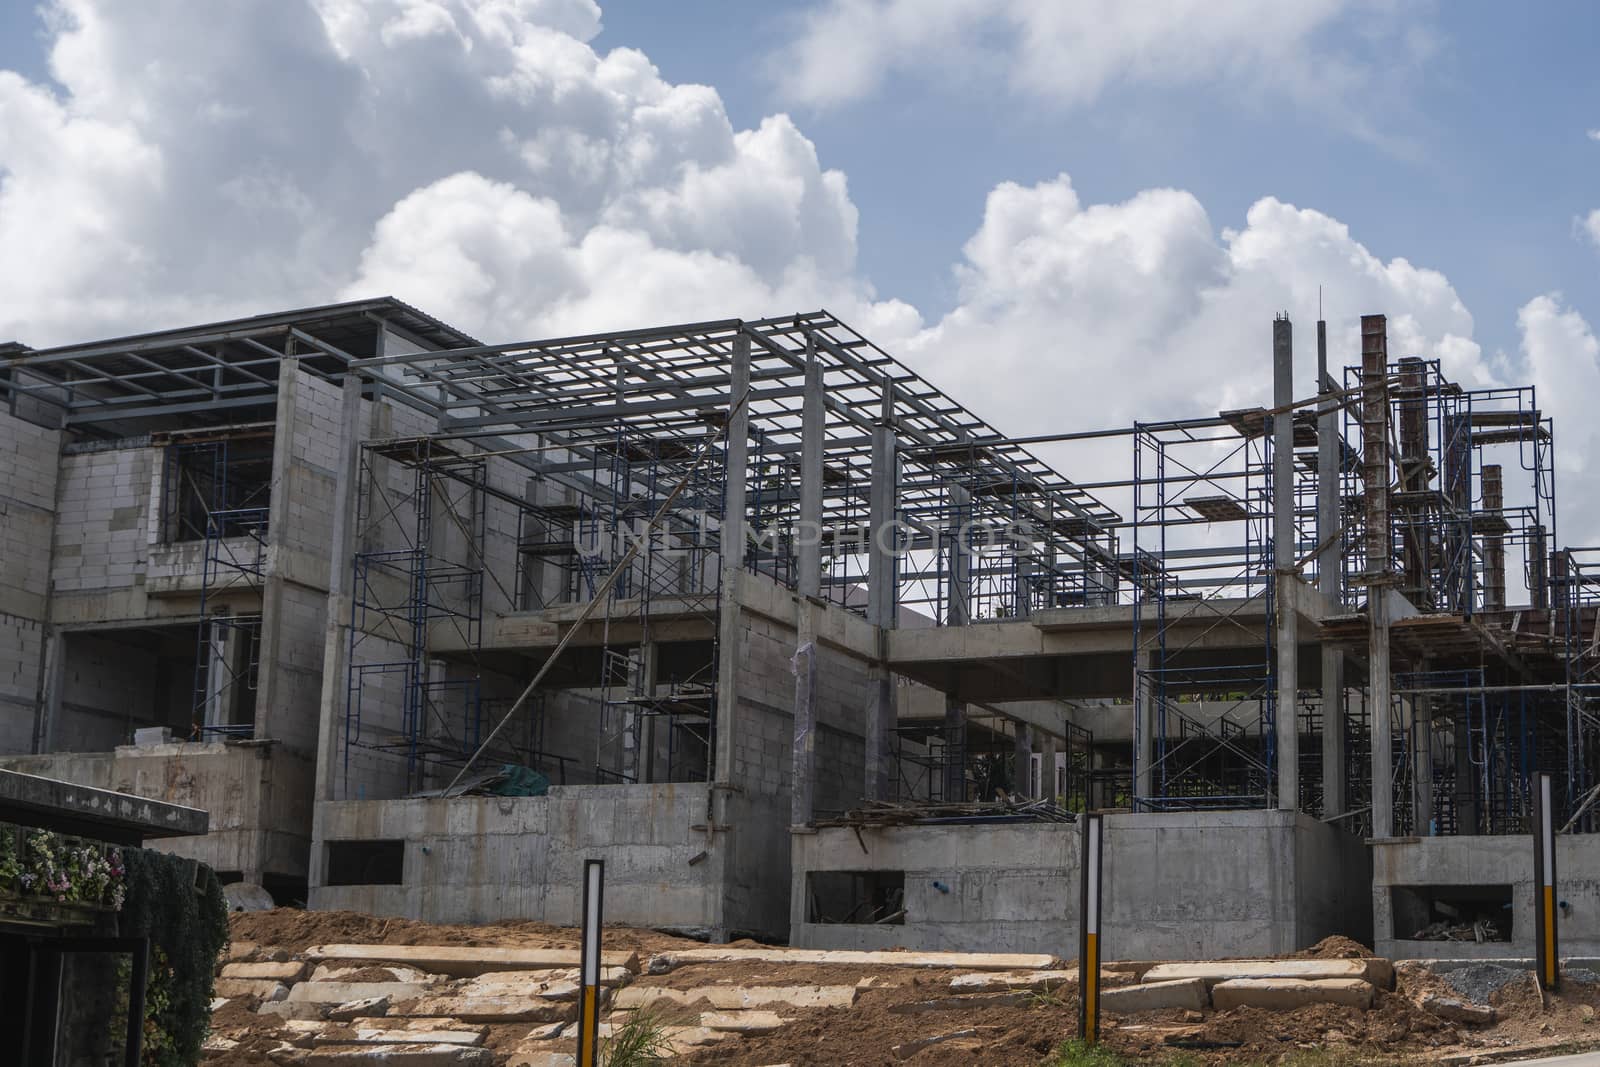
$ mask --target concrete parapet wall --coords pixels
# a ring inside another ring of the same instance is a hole
[[[1106,822],[1103,922],[1106,958],[1143,959],[1268,955],[1298,950],[1336,932],[1360,938],[1369,932],[1364,908],[1369,865],[1362,841],[1307,817],[1274,811],[1108,815]],[[1080,829],[1070,824],[980,824],[862,829],[828,828],[794,837],[791,941],[799,947],[940,950],[1046,951],[1069,958],[1077,953]],[[903,925],[821,924],[804,922],[809,871],[904,871],[906,917]]]

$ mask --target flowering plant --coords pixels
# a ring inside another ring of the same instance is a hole
[[[0,825],[0,895],[42,897],[60,904],[83,904],[120,910],[125,896],[125,866],[120,849],[77,839],[69,839],[47,830],[35,829],[19,834],[17,828]]]

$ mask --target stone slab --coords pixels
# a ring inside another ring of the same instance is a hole
[[[1162,963],[1152,967],[1144,974],[1144,982],[1199,978],[1211,983],[1235,979],[1290,979],[1323,980],[1357,978],[1383,988],[1390,988],[1393,984],[1393,968],[1388,960],[1377,958],[1318,960],[1299,959],[1281,960],[1246,960]]]
[[[361,1018],[380,1017],[386,1015],[391,1003],[391,997],[384,995],[341,1003],[328,1011],[327,1016],[330,1020],[341,1021],[349,1021]]]
[[[1246,1007],[1277,1011],[1290,1010],[1314,1004],[1332,1004],[1366,1009],[1371,1007],[1374,995],[1373,984],[1358,978],[1309,979],[1289,978],[1236,978],[1217,982],[1211,989],[1212,1006],[1218,1010]]]
[[[673,951],[651,957],[647,969],[652,974],[666,973],[687,964],[751,962],[781,964],[854,965],[879,967],[954,968],[976,971],[997,970],[1047,970],[1057,965],[1058,959],[1046,954],[1005,954],[844,950],[704,948]]]
[[[290,991],[288,999],[292,1002],[305,1002],[338,1005],[353,1001],[388,996],[392,1003],[425,995],[428,991],[426,986],[416,983],[382,982],[305,981],[296,984]]]
[[[1077,969],[1052,969],[1018,973],[982,972],[958,975],[951,979],[949,987],[952,993],[977,993],[1011,991],[1046,992],[1077,980],[1078,974]],[[1107,977],[1121,977],[1117,973],[1102,969],[1102,981]]]
[[[737,1012],[705,1012],[700,1014],[700,1024],[703,1028],[721,1032],[758,1034],[771,1032],[782,1027],[787,1021],[771,1011],[739,1011]]]
[[[268,979],[218,978],[214,984],[214,992],[217,996],[226,998],[255,997],[268,1002],[283,1001],[291,991],[284,983]]]
[[[779,1005],[795,1009],[851,1007],[860,993],[858,986],[752,986],[722,985],[706,986],[683,990],[635,985],[618,991],[613,1000],[613,1009],[628,1010],[659,1003],[681,1005],[704,1002],[719,1010],[746,1010],[764,1006]]]
[[[220,977],[224,979],[247,979],[270,980],[293,984],[304,977],[307,965],[304,961],[286,961],[284,962],[233,962],[224,964],[220,972]]]
[[[356,1028],[356,1042],[364,1044],[405,1044],[410,1043],[447,1044],[468,1047],[482,1046],[485,1032],[481,1028],[475,1031],[467,1030],[443,1029],[425,1030]]]
[[[409,1005],[399,1005],[394,1013],[415,1017],[434,1017],[453,1018],[468,1022],[504,1023],[509,1022],[549,1022],[570,1020],[576,1015],[576,1003],[551,1001],[527,996],[480,996],[450,995],[422,997]]]
[[[305,954],[310,959],[321,962],[333,961],[380,965],[391,963],[411,966],[423,971],[462,977],[473,977],[495,971],[577,968],[581,963],[578,949],[500,947],[329,944],[311,947]],[[602,952],[602,966],[620,968],[636,973],[639,968],[638,953],[630,952]]]
[[[355,1064],[387,1065],[392,1064],[407,1067],[488,1067],[494,1063],[494,1056],[488,1049],[468,1048],[445,1044],[398,1044],[373,1046],[351,1045],[328,1045],[309,1050],[297,1050],[283,1055],[271,1054],[277,1062],[305,1067],[344,1067]]]
[[[1491,1025],[1495,1022],[1496,1014],[1494,1008],[1484,1005],[1473,1004],[1461,999],[1432,993],[1427,993],[1418,999],[1418,1005],[1422,1010],[1447,1021],[1470,1025]]]
[[[1206,981],[1198,978],[1147,982],[1133,985],[1101,989],[1100,1001],[1103,1011],[1119,1014],[1132,1014],[1149,1011],[1168,1010],[1203,1010],[1208,1006],[1209,1000]]]

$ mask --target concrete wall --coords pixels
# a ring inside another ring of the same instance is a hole
[[[1377,952],[1399,958],[1534,957],[1535,911],[1533,843],[1531,835],[1400,838],[1375,842],[1371,900]],[[1512,940],[1480,943],[1412,940],[1415,931],[1397,927],[1392,892],[1398,887],[1458,887],[1510,886]],[[1558,909],[1560,955],[1600,956],[1600,836],[1564,835],[1556,837],[1557,900],[1569,906]]]
[[[787,800],[793,771],[793,707],[795,680],[790,664],[797,647],[794,627],[753,612],[742,612],[739,646],[733,651],[738,663],[738,713],[741,725],[737,733],[734,767],[736,783],[754,792]],[[864,725],[873,694],[866,664],[829,646],[819,646],[817,665],[816,808],[822,812],[839,812],[858,805],[863,791],[865,746]],[[745,576],[745,584],[764,580]]]
[[[310,763],[294,754],[266,744],[176,743],[145,748],[125,746],[109,752],[11,757],[0,760],[0,766],[18,771],[203,809],[210,813],[209,833],[201,837],[154,840],[150,847],[203,861],[220,872],[240,872],[247,880],[260,881],[265,871],[304,878],[309,836]]]
[[[793,836],[791,942],[798,947],[987,951],[1034,951],[1076,956],[1081,830],[1069,824],[1020,824],[899,827],[861,830],[861,842],[850,828],[826,828]],[[904,925],[807,924],[807,871],[899,870],[904,871],[905,919]]]
[[[1288,813],[1255,811],[1107,816],[1103,919],[1107,959],[1211,958],[1292,952],[1337,932],[1360,939],[1369,931],[1363,908],[1369,868],[1362,841],[1307,817]],[[1072,958],[1077,951],[1080,828],[1073,825],[1035,823],[862,829],[829,828],[793,837],[792,943],[803,947],[1045,951]],[[903,870],[906,876],[904,925],[817,924],[805,922],[806,873],[816,871]]]
[[[50,560],[55,515],[60,434],[0,411],[0,533],[0,754],[28,752],[32,750],[38,697],[42,687],[48,611]]]
[[[719,937],[750,933],[781,936],[785,912],[780,893],[775,902],[752,872],[771,859],[770,833],[738,802],[703,785],[554,786],[546,797],[423,799],[324,803],[321,809],[323,845],[345,841],[404,840],[403,885],[314,886],[309,903],[319,909],[342,908],[442,922],[485,922],[526,918],[572,926],[580,921],[582,864],[588,857],[606,860],[605,920]]]

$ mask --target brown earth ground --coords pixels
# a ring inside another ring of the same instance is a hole
[[[1076,1034],[1078,1002],[1075,982],[1010,1003],[985,1004],[980,996],[951,997],[949,982],[961,970],[742,962],[691,964],[660,975],[640,974],[634,984],[679,989],[713,985],[830,985],[871,982],[848,1009],[778,1009],[791,1022],[768,1034],[736,1036],[673,1061],[705,1067],[768,1067],[774,1065],[845,1067],[1022,1067],[1107,1060],[1058,1060],[1058,1050]],[[1370,1012],[1325,1005],[1277,1013],[1245,1008],[1219,1012],[1164,1012],[1102,1017],[1103,1046],[1125,1062],[1178,1064],[1289,1063],[1334,1067],[1359,1064],[1424,1064],[1463,1053],[1498,1058],[1519,1049],[1600,1046],[1600,985],[1565,982],[1561,993],[1544,994],[1528,971],[1491,996],[1498,1022],[1483,1028],[1448,1022],[1416,1006],[1423,993],[1457,996],[1432,972],[1407,966],[1399,970],[1398,991],[1382,991]],[[341,912],[318,913],[279,909],[231,916],[232,940],[297,954],[312,945],[338,942],[401,945],[577,947],[578,931],[534,922],[454,927]],[[276,1018],[255,1013],[256,1004],[247,998],[227,1003],[213,1018],[213,1032],[243,1036],[238,1048],[207,1056],[206,1065],[268,1066]],[[702,945],[698,942],[651,930],[607,926],[606,950],[638,949],[641,958]],[[527,1023],[489,1026],[486,1042],[505,1064],[531,1028]],[[1330,959],[1370,956],[1370,950],[1346,938],[1330,938],[1296,957]],[[950,1038],[908,1054],[908,1044],[944,1034]],[[688,1022],[705,1004],[674,1009]],[[955,1005],[926,1008],[926,1002],[953,1000]],[[545,1046],[570,1052],[570,1040]]]

